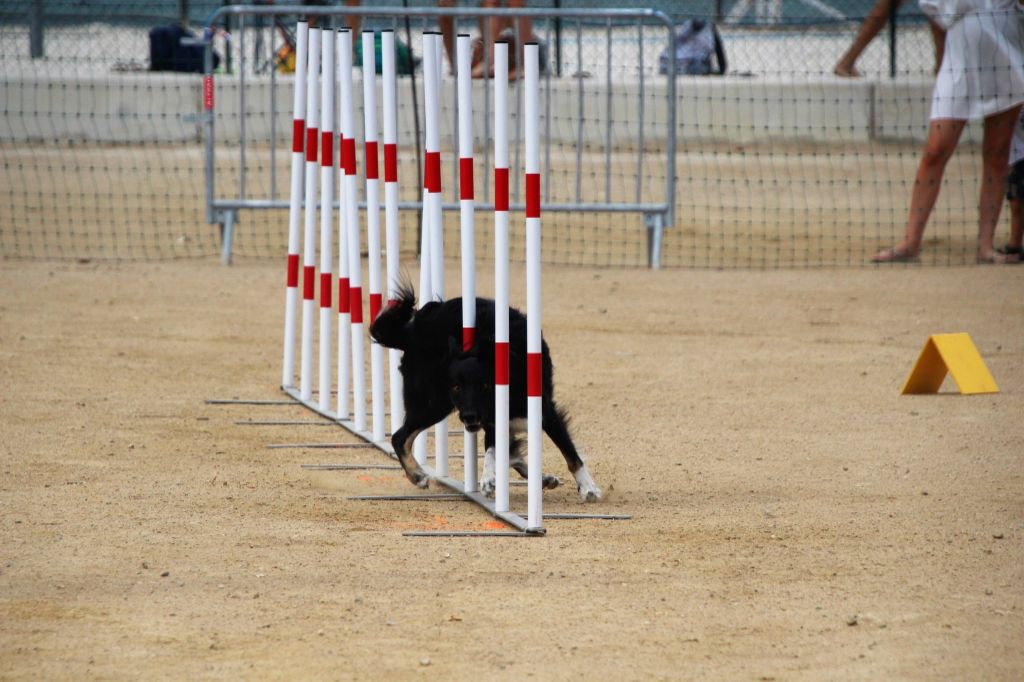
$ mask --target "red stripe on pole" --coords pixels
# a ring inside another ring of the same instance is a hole
[[[384,178],[385,182],[398,182],[397,163],[397,144],[384,144]]]
[[[540,353],[528,353],[527,358],[527,393],[528,397],[540,397],[542,394],[542,357]]]
[[[323,166],[331,166],[333,163],[333,132],[329,131],[321,131],[321,146],[322,144],[321,162]]]
[[[425,186],[428,192],[433,193],[441,193],[441,171],[440,152],[430,152],[426,152],[425,169]]]
[[[355,324],[363,322],[361,292],[361,287],[350,287],[350,302],[351,322]]]
[[[366,180],[372,180],[379,179],[379,174],[378,155],[377,142],[373,141],[365,141]]]
[[[494,202],[496,211],[509,211],[509,168],[495,168]]]
[[[356,159],[355,142],[354,138],[343,138],[341,142],[341,165],[347,175],[354,175],[356,172]]]
[[[474,199],[474,171],[472,158],[459,158],[460,178],[460,199],[465,200],[470,200]]]
[[[302,119],[293,119],[293,143],[292,152],[304,153],[305,121]]]
[[[370,318],[371,322],[375,320],[380,312],[382,307],[383,299],[382,294],[378,293],[371,293],[369,296]]]
[[[320,277],[321,279],[320,289],[321,295],[321,308],[330,308],[332,305],[332,273],[321,273]]]
[[[463,350],[468,351],[472,348],[475,341],[475,328],[471,327],[463,327]]]
[[[318,147],[317,142],[318,128],[307,128],[306,133],[306,158],[307,162],[316,162],[318,158]]]
[[[304,299],[309,300],[314,300],[315,280],[315,268],[312,266],[304,266]]]
[[[526,218],[540,218],[540,173],[528,173],[525,175],[526,187]]]
[[[350,313],[350,280],[347,278],[339,278],[339,294],[338,298],[339,304],[339,314]]]
[[[299,260],[299,254],[289,254],[287,258],[287,287],[294,288],[298,286]]]
[[[212,111],[214,107],[214,84],[212,75],[205,75],[203,79],[203,94],[204,110]]]
[[[506,342],[495,342],[495,384],[506,386],[509,384],[509,344]]]

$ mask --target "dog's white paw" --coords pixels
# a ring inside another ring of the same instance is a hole
[[[581,501],[587,503],[599,502],[603,497],[603,492],[596,486],[594,486],[589,489],[579,488],[579,492]]]
[[[481,481],[480,486],[480,490],[486,497],[493,498],[495,494],[495,489],[496,487],[494,478]]]
[[[581,501],[586,502],[596,502],[602,499],[603,493],[593,480],[584,464],[581,468],[574,473]]]

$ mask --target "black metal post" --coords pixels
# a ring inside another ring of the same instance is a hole
[[[29,21],[30,57],[34,59],[44,58],[43,27],[43,0],[32,0],[30,12]]]
[[[890,79],[896,79],[897,61],[896,51],[897,43],[897,17],[900,2],[892,2],[890,6],[889,25],[889,53]]]
[[[560,78],[562,75],[562,60],[561,55],[562,39],[562,21],[560,17],[555,17],[554,22],[555,45],[554,47],[555,75]],[[554,4],[555,8],[561,8],[561,0],[555,0]]]

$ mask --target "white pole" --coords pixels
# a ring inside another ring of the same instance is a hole
[[[474,215],[473,119],[471,65],[471,37],[461,33],[457,38],[457,76],[458,98],[460,229],[462,290],[463,350],[468,351],[474,346],[476,325],[475,238]],[[464,435],[464,490],[469,493],[478,489],[477,471],[477,434],[466,431]]]
[[[337,353],[338,390],[337,395],[337,418],[341,420],[349,419],[349,403],[351,363],[351,312],[348,245],[346,184],[343,176],[338,183],[339,212],[338,217],[338,313],[339,323]],[[344,43],[345,30],[336,31],[336,38],[338,66],[338,73],[341,74],[341,47]],[[339,125],[338,144],[339,154],[331,164],[335,164],[344,146],[344,138]],[[340,167],[341,172],[344,173],[344,168]]]
[[[341,118],[341,131],[344,137],[342,144],[342,157],[345,174],[346,226],[348,241],[352,355],[352,417],[354,429],[358,432],[364,432],[366,428],[365,399],[364,335],[363,331],[360,234],[358,219],[358,200],[355,153],[355,134],[352,65],[352,32],[347,30],[341,32],[340,56]]]
[[[286,289],[282,383],[283,387],[293,387],[294,381],[296,315],[298,301],[300,229],[300,220],[302,207],[305,123],[305,98],[308,24],[304,21],[298,21],[296,31],[296,63],[294,83],[292,154],[291,165],[291,178]]]
[[[509,512],[509,278],[509,212],[508,123],[508,42],[496,42],[494,48],[494,156],[495,160],[494,183],[495,225],[495,453],[495,512]]]
[[[430,204],[430,188],[432,184],[432,167],[433,158],[430,153],[431,146],[426,141],[424,161],[424,179],[422,200],[420,246],[419,303],[420,309],[434,299],[431,272],[432,267],[431,254],[432,230]],[[427,459],[427,436],[425,430],[414,440],[414,458],[421,465],[425,464]],[[432,58],[432,36],[426,31],[423,35],[424,75],[424,93],[427,89],[426,82],[427,64]],[[430,108],[424,96],[424,119],[431,117]],[[439,183],[440,170],[437,171]]]
[[[527,298],[527,385],[528,407],[528,529],[542,528],[542,356],[541,307],[541,270],[540,266],[541,246],[539,139],[539,86],[538,47],[536,43],[527,43],[524,47],[525,79],[524,96],[524,128],[525,150]]]
[[[385,218],[385,241],[387,280],[388,301],[395,300],[400,280],[400,258],[397,157],[397,92],[395,39],[393,30],[382,30],[382,67],[383,87],[382,91],[383,117]],[[391,426],[392,434],[404,423],[404,405],[402,395],[402,379],[399,369],[401,352],[391,348],[388,353]]]
[[[332,239],[333,221],[332,205],[334,194],[333,144],[335,81],[334,56],[334,31],[325,29],[322,33],[321,125],[320,176],[320,319],[318,403],[320,411],[329,412],[332,380],[332,300],[333,280],[332,269],[333,247]]]
[[[445,297],[444,282],[444,253],[441,185],[440,140],[440,91],[437,44],[440,40],[440,35],[427,32],[424,36],[424,89],[426,132],[426,166],[428,211],[431,284],[431,299],[443,301]],[[448,476],[448,455],[447,420],[441,420],[435,427],[435,471],[438,476]]]
[[[362,32],[362,60],[366,193],[367,210],[366,215],[368,262],[369,322],[373,321],[381,310],[382,304],[380,227],[379,166],[377,131],[375,34],[371,29]],[[371,395],[372,437],[374,442],[381,442],[385,440],[384,351],[382,346],[371,342]]]
[[[313,333],[315,309],[314,295],[315,289],[316,246],[315,239],[317,200],[317,165],[319,101],[318,77],[320,66],[320,29],[311,29],[309,33],[308,60],[306,146],[304,250],[303,256],[304,274],[300,386],[300,399],[308,401],[312,396]]]

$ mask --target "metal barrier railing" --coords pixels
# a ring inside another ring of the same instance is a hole
[[[575,71],[570,80],[552,78],[553,67],[543,77],[542,202],[544,213],[568,215],[639,215],[647,232],[647,261],[651,268],[660,267],[663,230],[672,226],[675,203],[676,111],[675,59],[669,59],[666,74],[657,73],[658,54],[643,47],[649,42],[663,47],[673,44],[673,25],[670,17],[658,11],[637,9],[515,9],[279,6],[230,5],[217,9],[207,20],[203,37],[192,42],[205,48],[203,129],[205,150],[206,215],[208,223],[221,225],[223,260],[230,261],[233,235],[241,211],[287,210],[288,202],[278,189],[278,143],[290,129],[289,99],[271,62],[269,70],[257,51],[264,44],[261,33],[285,17],[304,16],[327,22],[338,19],[385,23],[397,29],[401,20],[408,36],[412,19],[431,29],[429,22],[498,19],[514,25],[516,44],[521,44],[519,20],[546,21],[548,36],[557,25],[560,46],[557,69],[561,73],[562,54],[575,37]],[[421,211],[419,116],[414,93],[400,122],[399,148],[417,155],[417,183],[403,182],[402,211]],[[218,101],[233,89],[238,91],[230,106],[237,106],[237,118],[217,118],[214,107],[214,31],[231,21],[229,55],[234,56],[231,78],[218,79]],[[483,89],[481,168],[490,168],[486,144],[492,124],[487,106],[489,40],[482,30],[484,69],[478,87]],[[217,122],[228,131],[237,161],[229,167],[230,179],[217,161]],[[603,45],[604,79],[595,78],[583,56],[583,43]],[[269,148],[258,150],[270,160],[252,178],[248,156],[261,140],[269,142]],[[494,206],[490,199],[489,174],[485,170],[478,212],[493,212]],[[249,89],[267,94],[268,110],[254,117]],[[510,209],[524,210],[517,175]],[[455,194],[443,204],[444,211],[458,211],[459,203]],[[253,58],[247,56],[250,41],[255,48]],[[586,224],[574,224],[572,229],[586,230]],[[415,69],[411,92],[415,93]]]

